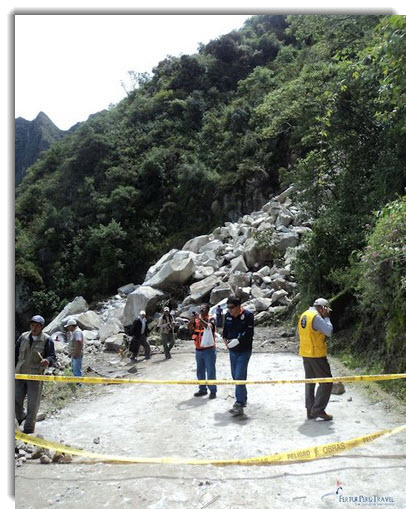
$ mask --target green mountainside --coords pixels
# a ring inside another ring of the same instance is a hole
[[[170,57],[158,63],[151,75],[132,73],[134,87],[122,102],[82,123],[70,136],[53,144],[29,170],[18,190],[16,202],[16,279],[31,307],[50,315],[65,302],[78,294],[91,301],[112,293],[123,283],[140,281],[146,270],[162,253],[227,221],[258,208],[274,193],[292,182],[300,191],[302,208],[314,224],[295,267],[301,294],[301,309],[319,294],[334,299],[343,327],[358,323],[356,344],[363,348],[374,338],[384,359],[404,354],[405,307],[405,251],[399,239],[405,238],[404,193],[406,182],[405,161],[406,25],[404,16],[300,15],[285,16],[265,15],[251,17],[242,28],[201,46],[196,54]],[[382,219],[392,206],[396,229],[388,238],[382,232]],[[372,295],[383,283],[386,287],[378,306]],[[377,243],[374,256],[369,254],[372,240]]]

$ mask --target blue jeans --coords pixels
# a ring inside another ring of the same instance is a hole
[[[235,380],[247,380],[247,373],[248,363],[252,353],[252,351],[238,352],[233,352],[231,349],[229,352],[232,377]],[[245,405],[247,401],[247,390],[245,385],[236,385],[235,394],[236,402],[242,405]]]
[[[216,380],[216,347],[213,348],[202,349],[200,350],[196,349],[197,380]],[[199,385],[199,392],[207,393],[207,385]],[[208,387],[211,393],[216,393],[217,389],[217,385],[209,385]]]
[[[71,363],[73,374],[76,377],[81,377],[83,376],[82,371],[82,361],[83,357],[81,356],[80,356],[76,358],[77,359],[71,358]]]

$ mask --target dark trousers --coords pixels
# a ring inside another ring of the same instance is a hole
[[[305,407],[311,412],[316,413],[325,410],[326,407],[329,401],[333,384],[331,383],[325,383],[319,384],[315,395],[315,384],[305,383]],[[303,357],[303,361],[306,379],[311,378],[331,378],[332,376],[330,366],[326,357],[316,358]]]
[[[34,432],[38,410],[39,410],[40,402],[42,391],[43,383],[42,381],[22,380],[15,380],[15,414],[17,421],[22,422],[25,418],[24,427],[24,433],[30,433]],[[27,413],[24,412],[24,400],[27,395]]]
[[[145,353],[146,358],[150,357],[150,352],[151,352],[149,343],[145,334],[140,334],[140,336],[138,337],[133,337],[130,344],[130,351],[132,352],[132,356],[135,357],[138,355],[138,352],[141,345],[143,346]]]
[[[197,378],[199,380],[216,380],[216,348],[196,349],[196,356]],[[207,393],[207,385],[199,385],[199,392]],[[210,392],[217,393],[217,385],[208,385]]]
[[[168,358],[170,357],[170,351],[173,347],[175,343],[175,338],[173,332],[165,333],[161,333],[162,342],[164,349],[165,357]]]
[[[235,380],[246,380],[247,378],[248,363],[251,357],[252,351],[236,352],[229,350],[229,354],[232,377]],[[247,402],[247,390],[245,385],[235,385],[235,394],[236,402],[244,406]]]

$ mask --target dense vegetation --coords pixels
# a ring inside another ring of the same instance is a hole
[[[99,113],[61,142],[54,144],[28,172],[18,191],[16,206],[16,279],[23,282],[34,305],[49,315],[65,300],[79,294],[90,300],[114,292],[118,285],[140,279],[148,266],[163,252],[223,222],[259,207],[273,191],[293,182],[299,190],[304,212],[315,224],[296,265],[303,307],[317,294],[336,298],[336,306],[343,310],[341,326],[349,326],[356,318],[358,325],[355,344],[364,349],[375,338],[370,351],[380,351],[388,361],[385,367],[396,369],[389,361],[394,352],[405,369],[404,343],[405,251],[395,242],[404,240],[404,191],[406,183],[405,160],[406,24],[403,16],[281,16],[268,15],[251,17],[242,28],[200,47],[198,54],[166,59],[158,64],[151,76],[132,73],[134,85],[127,98],[108,111]],[[392,208],[396,217],[398,234],[391,237],[384,233]],[[385,256],[393,247],[398,255],[389,263]],[[384,278],[387,290],[374,297]],[[399,304],[391,307],[394,291]],[[370,248],[381,255],[369,258]]]

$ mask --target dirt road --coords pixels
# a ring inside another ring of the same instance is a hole
[[[248,386],[247,420],[238,420],[227,413],[233,402],[234,387],[220,385],[217,399],[194,398],[195,386],[104,386],[99,395],[69,404],[57,417],[37,423],[37,432],[50,440],[61,441],[87,450],[120,456],[157,457],[164,456],[207,459],[244,458],[286,451],[348,439],[386,428],[391,428],[406,422],[404,410],[398,406],[390,408],[390,400],[378,401],[371,399],[363,388],[355,384],[348,384],[343,395],[331,397],[328,409],[335,417],[332,422],[306,421],[304,405],[304,389],[302,385]],[[405,472],[405,454],[406,432],[382,439],[346,454],[311,462],[286,465],[254,466],[120,465],[75,463],[44,465],[31,460],[16,470],[16,508],[21,509],[40,509],[48,507],[97,509],[101,508],[172,509],[297,508],[406,507]],[[195,363],[192,346],[189,342],[176,349],[171,360],[165,361],[162,355],[154,355],[150,361],[138,364],[140,378],[173,379],[195,379]],[[249,366],[249,378],[299,378],[303,376],[301,359],[296,354],[262,352],[258,342]],[[218,353],[217,378],[230,378],[229,363],[225,349],[221,346]],[[334,375],[346,374],[337,363],[332,362]],[[365,497],[365,503],[358,504],[342,497]],[[374,496],[387,497],[385,504],[378,501]],[[335,494],[338,481],[341,485],[340,496]]]

